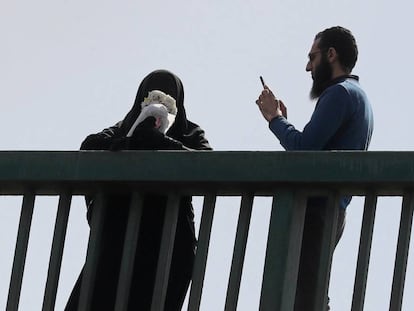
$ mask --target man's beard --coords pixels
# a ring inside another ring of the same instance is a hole
[[[320,64],[316,67],[315,73],[313,77],[313,84],[310,93],[310,98],[312,99],[316,99],[320,97],[324,90],[328,87],[330,82],[332,78],[332,70],[331,66],[328,61],[326,56],[322,54]]]

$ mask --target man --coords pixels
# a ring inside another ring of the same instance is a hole
[[[181,81],[174,73],[164,70],[156,70],[147,75],[140,84],[133,106],[122,121],[98,133],[87,136],[80,146],[82,150],[212,150],[202,128],[187,118],[184,105],[184,89]],[[105,219],[103,220],[102,241],[102,249],[96,265],[97,273],[92,296],[91,310],[114,310],[126,228],[129,215],[129,209],[131,198],[129,194],[115,191],[106,193]],[[152,301],[165,212],[168,198],[162,194],[144,194],[142,213],[128,305],[127,310],[150,310]],[[165,311],[181,311],[191,278],[196,246],[193,209],[190,196],[182,196],[180,200],[179,211],[170,272],[164,308]],[[170,95],[176,102],[177,113],[174,122],[164,135],[157,127],[155,118],[150,116],[133,129],[133,126],[143,110],[143,103],[148,94],[154,90]],[[82,271],[69,298],[65,311],[78,310],[83,271]],[[87,216],[90,225],[94,210],[94,200],[87,198],[88,207]],[[136,159],[140,160],[138,153]]]
[[[360,87],[357,76],[350,74],[356,63],[358,54],[357,44],[354,37],[350,31],[340,26],[336,26],[324,30],[316,35],[308,56],[309,60],[305,70],[311,73],[313,81],[310,97],[317,100],[315,108],[310,120],[301,133],[287,121],[287,110],[282,101],[277,99],[269,88],[265,85],[263,90],[256,102],[263,116],[269,123],[269,127],[286,150],[367,150],[371,138],[373,127],[373,113],[365,92]],[[326,206],[327,198],[320,197],[308,198],[303,237],[295,304],[295,310],[306,310],[306,306],[312,305],[314,297],[314,285],[316,281],[316,270],[315,250],[321,238],[324,220],[323,211]],[[342,197],[340,203],[337,236],[337,243],[341,236],[345,221],[345,210],[352,197]]]

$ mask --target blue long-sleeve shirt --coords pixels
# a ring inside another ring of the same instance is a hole
[[[330,86],[322,93],[317,102],[315,109],[309,122],[304,128],[302,132],[299,131],[283,117],[276,117],[269,122],[269,127],[279,140],[282,146],[287,150],[367,150],[371,139],[373,128],[373,114],[371,106],[365,93],[361,88],[358,81],[358,77],[354,76],[347,76],[336,79],[334,84]],[[351,201],[351,197],[342,197],[340,204],[341,208],[346,208]]]
[[[337,80],[335,84],[327,88],[320,96],[310,120],[301,133],[283,117],[276,117],[270,121],[269,126],[271,130],[277,137],[283,147],[287,150],[367,150],[371,137],[373,129],[373,115],[371,106],[365,93],[361,88],[357,76],[346,76]]]

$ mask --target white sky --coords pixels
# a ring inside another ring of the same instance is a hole
[[[359,61],[355,70],[373,105],[375,118],[375,128],[370,150],[414,150],[411,97],[413,68],[411,31],[414,26],[410,1],[331,1],[327,0],[229,1],[212,0],[201,2],[179,0],[173,1],[94,1],[66,0],[12,1],[0,0],[0,106],[0,130],[1,150],[76,150],[85,136],[109,126],[122,119],[131,106],[139,83],[146,74],[160,68],[171,70],[183,80],[185,91],[185,102],[188,118],[202,126],[215,150],[282,150],[277,140],[268,129],[254,102],[261,89],[258,76],[262,75],[267,83],[286,104],[290,121],[301,129],[309,119],[315,104],[307,98],[312,79],[304,70],[314,34],[336,24],[352,29],[359,45]],[[388,310],[400,199],[382,198],[379,202],[365,310]],[[201,310],[221,310],[223,306],[238,206],[236,199],[219,199]],[[53,226],[55,198],[39,198],[34,217],[26,273],[21,300],[21,311],[40,310],[48,255],[49,236]],[[363,200],[355,198],[348,210],[347,228],[335,254],[331,285],[331,305],[335,311],[349,310],[351,298]],[[259,296],[262,268],[261,258],[266,240],[270,200],[256,200],[240,299],[239,310],[256,310]],[[76,198],[73,205],[56,311],[62,309],[83,262],[88,233],[82,198]],[[0,198],[0,309],[5,307],[14,244],[19,212],[20,198]],[[404,311],[414,306],[414,298],[409,295],[414,290],[414,277],[410,261],[405,292]],[[200,216],[200,200],[195,199],[196,213]]]

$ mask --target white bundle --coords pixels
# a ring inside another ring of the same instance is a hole
[[[145,98],[141,104],[142,109],[140,114],[132,126],[130,130],[127,135],[127,137],[131,137],[137,125],[143,121],[148,117],[153,116],[156,120],[156,126],[160,132],[165,133],[173,123],[175,119],[177,112],[176,102],[174,98],[167,94],[159,90],[154,90],[149,92],[148,96]]]

